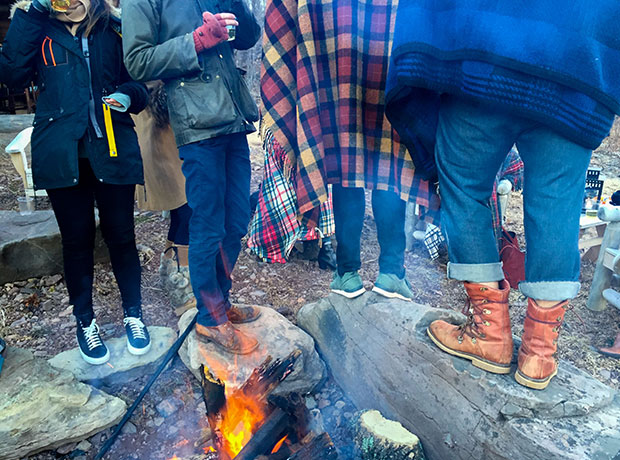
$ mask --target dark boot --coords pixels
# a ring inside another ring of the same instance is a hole
[[[323,270],[327,270],[336,271],[337,265],[336,255],[334,250],[330,238],[325,238],[318,254],[318,262],[319,268]]]

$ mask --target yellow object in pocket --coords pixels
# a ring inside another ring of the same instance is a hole
[[[113,127],[110,107],[104,103],[103,108],[105,126],[109,147],[110,157],[116,157],[118,156]]]

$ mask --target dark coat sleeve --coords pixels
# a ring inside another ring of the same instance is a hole
[[[33,79],[36,65],[36,57],[41,45],[45,31],[44,31],[48,16],[31,7],[27,12],[19,9],[15,12],[5,39],[0,57],[0,81],[10,87],[16,89],[21,89],[27,87]]]
[[[128,95],[131,99],[131,104],[127,111],[136,115],[143,110],[147,105],[149,97],[148,91],[145,84],[129,80],[120,85],[117,89],[118,92]]]
[[[237,27],[235,40],[231,42],[234,48],[240,50],[245,50],[249,49],[256,44],[260,37],[261,33],[261,29],[254,15],[249,9],[245,0],[232,0],[231,8],[232,12],[236,16],[239,26]]]

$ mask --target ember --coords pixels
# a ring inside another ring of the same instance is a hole
[[[280,449],[281,447],[288,437],[288,435],[286,435],[275,445],[271,452],[271,454],[277,453]]]

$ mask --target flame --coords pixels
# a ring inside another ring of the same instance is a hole
[[[213,446],[210,446],[203,448],[203,450],[205,454],[213,452],[216,452],[216,450]]]
[[[237,455],[250,440],[254,431],[262,422],[266,418],[265,408],[262,404],[251,398],[239,393],[234,393],[227,398],[226,408],[222,411],[222,420],[219,428],[225,441],[224,444],[224,450],[233,458]]]
[[[173,457],[167,460],[179,460],[179,458],[175,455],[177,454],[173,455]]]
[[[274,447],[271,452],[271,454],[277,453],[281,447],[284,443],[288,436],[289,435],[285,435],[280,441],[278,441]]]

